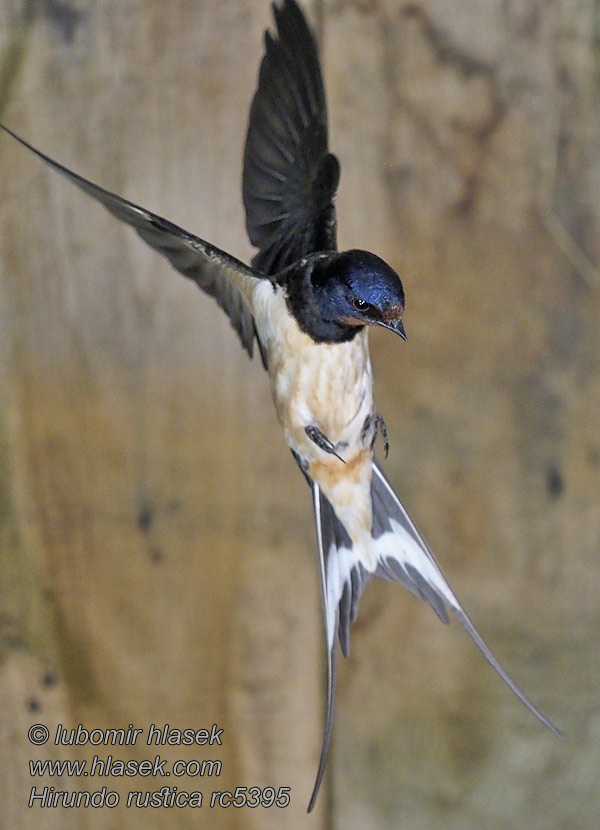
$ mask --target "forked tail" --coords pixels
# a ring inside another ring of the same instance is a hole
[[[452,611],[484,656],[517,697],[548,729],[561,738],[561,733],[536,707],[521,690],[497,660],[478,632],[455,596],[434,556],[378,466],[374,461],[371,491],[373,512],[372,545],[369,557],[354,545],[333,509],[316,484],[312,482],[320,566],[322,594],[327,640],[327,705],[324,737],[317,776],[308,811],[314,807],[324,773],[331,736],[334,705],[336,649],[335,638],[337,633],[344,656],[348,655],[350,626],[356,617],[362,589],[373,575],[400,582],[419,599],[428,603],[443,623],[449,623],[448,610]],[[366,568],[364,561],[373,561],[373,551],[376,559],[375,571]]]

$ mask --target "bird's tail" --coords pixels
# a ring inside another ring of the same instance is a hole
[[[373,520],[368,552],[354,545],[333,509],[316,484],[312,483],[320,565],[323,606],[326,626],[328,665],[326,724],[318,772],[308,811],[314,806],[324,772],[331,735],[334,701],[336,648],[335,639],[337,633],[344,656],[349,654],[350,625],[356,619],[360,597],[367,582],[374,576],[400,582],[419,599],[428,603],[443,623],[449,623],[449,610],[453,613],[489,662],[513,692],[532,713],[556,735],[561,736],[560,732],[535,706],[520,689],[497,660],[479,634],[454,594],[434,556],[380,469],[374,461],[371,490]]]

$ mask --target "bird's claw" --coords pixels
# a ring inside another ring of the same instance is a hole
[[[383,417],[378,413],[372,413],[367,418],[363,427],[363,440],[366,440],[368,435],[372,430],[371,446],[373,449],[377,436],[377,431],[380,430],[384,447],[385,458],[387,459],[389,451],[389,443],[386,425]]]
[[[335,445],[319,428],[313,425],[310,425],[304,428],[308,437],[321,449],[329,454],[333,455],[343,463],[345,463],[344,459],[337,453]]]
[[[382,441],[383,441],[385,458],[387,459],[389,452],[389,448],[390,446],[387,431],[386,425],[383,417],[379,413],[375,413],[376,432],[378,427],[381,433]]]

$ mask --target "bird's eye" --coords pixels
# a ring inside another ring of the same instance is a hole
[[[356,297],[353,301],[353,305],[356,310],[363,312],[367,310],[371,305],[367,302]]]

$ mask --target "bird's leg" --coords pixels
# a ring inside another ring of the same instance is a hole
[[[362,431],[363,440],[366,440],[370,432],[373,431],[371,442],[371,446],[373,449],[377,436],[377,431],[380,430],[384,446],[385,457],[387,459],[389,451],[389,443],[386,425],[382,415],[376,412],[370,414],[366,419]]]
[[[304,428],[308,437],[321,449],[328,453],[333,455],[345,464],[344,459],[336,452],[336,448],[332,441],[317,427],[313,425],[310,425]]]
[[[384,447],[384,452],[386,460],[389,452],[389,443],[386,425],[383,417],[379,413],[375,413],[376,425],[376,431],[379,426]]]

